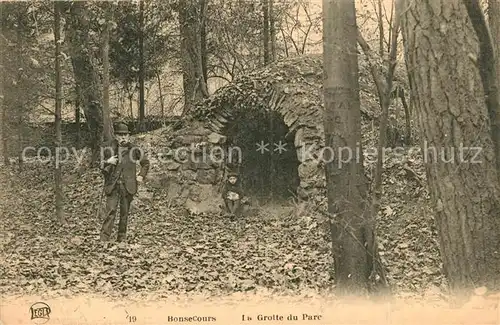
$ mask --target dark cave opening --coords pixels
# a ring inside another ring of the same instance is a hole
[[[241,152],[241,159],[232,159],[228,164],[228,168],[239,171],[245,193],[262,201],[273,201],[287,199],[296,195],[297,189],[300,183],[298,172],[299,163],[294,145],[295,132],[290,133],[281,115],[275,111],[255,110],[247,110],[237,113],[226,126],[224,133],[227,137],[228,149],[234,153]]]

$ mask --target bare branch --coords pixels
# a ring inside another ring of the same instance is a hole
[[[374,63],[378,61],[378,60],[373,53],[369,45],[366,41],[361,33],[358,28],[358,36],[357,40],[364,53],[368,60],[369,67],[377,89],[380,105],[382,102],[386,87],[382,73],[379,71]]]

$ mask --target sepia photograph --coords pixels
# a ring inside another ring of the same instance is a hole
[[[500,0],[222,0],[0,1],[0,325],[49,324],[303,324],[312,325],[341,324],[450,324],[500,325]]]

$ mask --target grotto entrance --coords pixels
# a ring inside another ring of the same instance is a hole
[[[235,169],[239,171],[246,194],[259,199],[261,202],[285,200],[296,196],[297,191],[300,181],[298,170],[299,163],[294,145],[295,132],[290,132],[281,115],[275,111],[258,109],[238,111],[224,127],[223,133],[227,138],[228,149],[235,153],[241,150],[241,159],[234,159],[234,154],[228,164],[229,169]]]

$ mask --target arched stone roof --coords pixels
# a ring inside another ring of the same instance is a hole
[[[282,115],[286,125],[294,131],[301,126],[316,129],[322,134],[323,105],[322,80],[322,55],[305,55],[282,60],[238,78],[233,82],[219,89],[209,98],[198,105],[192,114],[195,118],[210,122],[210,127],[216,132],[221,131],[226,123],[238,110],[259,108],[267,110],[275,110]],[[363,55],[359,55],[360,92],[361,110],[364,118],[372,119],[377,117],[380,111],[377,94],[369,71],[369,67]],[[400,81],[396,78],[396,83]]]

